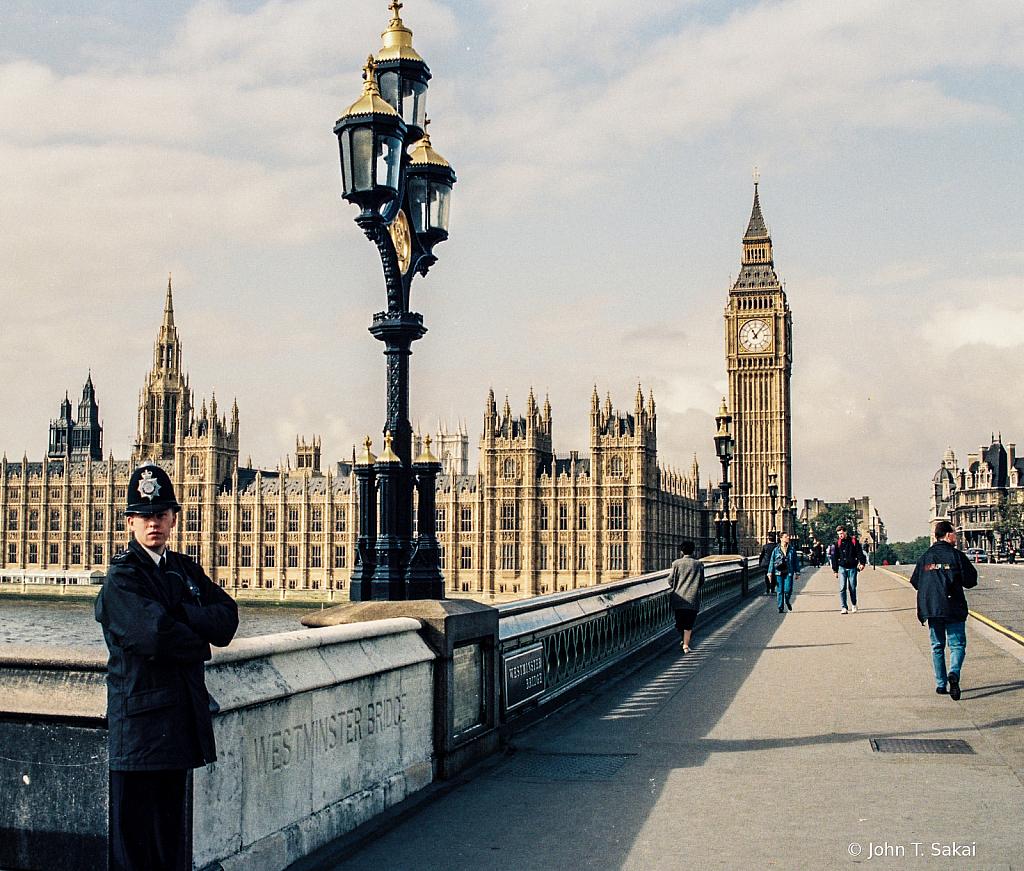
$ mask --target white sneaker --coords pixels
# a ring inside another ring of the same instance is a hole
[[[846,607],[842,607],[841,610],[841,614],[846,614],[848,613],[848,609]]]
[[[856,605],[852,605],[851,607],[851,611],[852,613],[856,613],[857,611],[857,607]]]

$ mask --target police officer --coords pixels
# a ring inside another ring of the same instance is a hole
[[[210,698],[205,687],[205,662],[211,658],[211,645],[227,646],[238,625],[237,604],[189,557],[166,548],[180,510],[170,478],[161,467],[147,462],[133,472],[128,486],[126,517],[131,536],[127,550],[114,558],[96,602],[95,617],[101,623],[109,655],[107,676],[110,786],[109,868],[113,871],[177,871],[187,834],[186,795],[188,771],[216,760]]]

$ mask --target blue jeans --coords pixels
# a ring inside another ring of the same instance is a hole
[[[856,607],[857,601],[857,594],[856,596],[858,567],[847,568],[840,566],[838,570],[839,578],[839,588],[842,608],[847,608],[847,589],[849,589],[850,604]]]
[[[947,671],[945,659],[945,649],[947,642],[950,649],[950,663],[948,672],[959,677],[965,656],[966,644],[965,622],[947,622],[940,618],[930,618],[928,622],[931,635],[933,664],[937,686],[943,688],[947,686]]]
[[[777,593],[778,607],[781,610],[789,601],[791,596],[793,583],[793,574],[777,575],[778,587],[778,595]]]

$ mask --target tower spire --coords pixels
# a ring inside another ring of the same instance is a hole
[[[172,283],[171,274],[169,273],[165,306],[163,326],[166,330],[173,329],[174,325],[172,289]]]
[[[743,247],[742,268],[735,287],[764,287],[764,278],[769,278],[773,284],[779,282],[773,271],[773,260],[772,241],[763,216],[759,199],[759,173],[755,167],[754,180],[754,197],[750,219],[742,241]],[[766,269],[771,272],[770,277],[763,274]]]
[[[755,189],[751,217],[744,237],[744,241],[751,240],[763,240],[769,238],[769,236],[760,206],[759,199],[758,181],[759,177],[755,170]]]

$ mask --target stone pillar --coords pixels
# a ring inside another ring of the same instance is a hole
[[[498,610],[472,600],[462,599],[437,600],[352,602],[306,615],[301,621],[308,627],[321,627],[401,617],[414,617],[422,622],[421,636],[438,657],[434,664],[434,731],[435,777],[451,779],[478,762],[497,752],[499,743],[498,682],[499,652]]]

